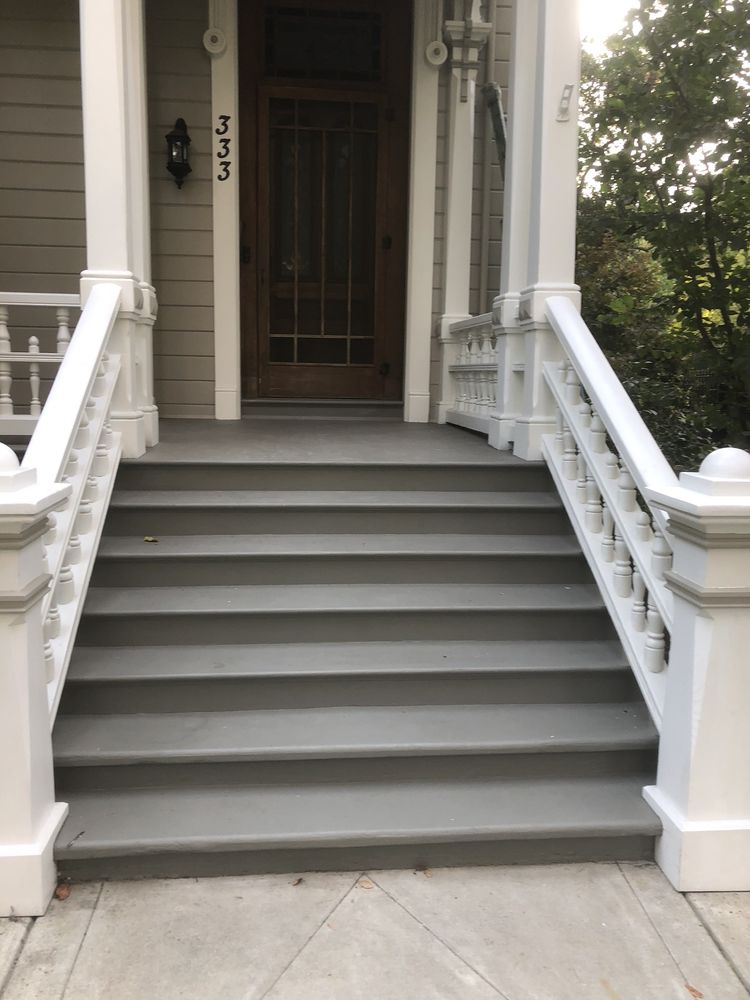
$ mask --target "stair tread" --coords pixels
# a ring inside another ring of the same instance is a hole
[[[449,705],[398,707],[344,707],[152,714],[60,716],[54,732],[55,759],[58,765],[247,760],[251,759],[274,760],[312,758],[504,753],[629,749],[653,746],[656,734],[646,708],[638,703],[586,704]]]
[[[424,673],[485,672],[614,671],[629,670],[621,645],[615,640],[565,641],[449,641],[435,642],[406,640],[389,642],[281,643],[215,646],[173,646],[75,647],[68,675],[68,684],[80,681],[110,681],[252,677],[309,677],[313,676]]]
[[[148,587],[136,588],[102,587],[89,589],[84,616],[137,614],[144,616],[171,614],[257,614],[334,612],[338,613],[380,611],[397,612],[504,611],[572,611],[603,608],[602,598],[596,586],[583,584],[515,584],[511,585],[441,584],[352,584],[344,585],[312,585]]]
[[[658,820],[642,798],[641,789],[650,779],[649,775],[627,777],[577,778],[563,780],[519,779],[417,782],[395,781],[237,787],[165,788],[68,792],[70,813],[57,839],[56,858],[67,859],[176,851],[252,850],[399,843],[434,843],[586,836],[655,836],[661,832]]]
[[[111,503],[112,509],[147,508],[267,508],[306,509],[329,508],[428,508],[451,509],[480,508],[502,509],[507,508],[526,508],[560,509],[561,501],[556,493],[535,491],[408,491],[288,490],[115,490]]]
[[[102,538],[98,559],[143,559],[211,557],[232,558],[247,556],[356,555],[362,554],[407,556],[412,555],[476,555],[491,557],[509,555],[532,556],[574,556],[582,554],[574,535],[548,535],[392,534],[270,534],[168,535],[159,538],[158,544],[145,542],[143,536],[115,536]]]

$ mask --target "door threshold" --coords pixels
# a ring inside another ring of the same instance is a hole
[[[403,403],[379,400],[336,400],[312,399],[249,399],[242,402],[242,415],[251,418],[345,420],[403,420]]]

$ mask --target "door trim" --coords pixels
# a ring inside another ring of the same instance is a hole
[[[417,0],[414,5],[412,40],[411,154],[408,180],[406,306],[404,398],[404,419],[408,422],[428,422],[430,404],[430,358],[433,329],[432,296],[435,218],[437,135],[439,69],[428,62],[425,53],[432,41],[441,0]],[[239,100],[238,39],[237,0],[209,0],[209,25],[203,40],[211,59],[213,157],[220,151],[215,122],[220,114],[230,114],[233,124],[232,173],[228,181],[218,181],[218,170],[213,170],[214,279],[215,419],[241,419],[240,304],[239,151],[237,120]]]

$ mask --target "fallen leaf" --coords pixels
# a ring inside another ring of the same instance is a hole
[[[143,539],[145,543],[158,543],[159,539],[153,536],[144,536],[144,539]]]
[[[54,895],[57,900],[64,901],[71,895],[71,885],[66,882],[60,882],[55,889]]]
[[[704,994],[700,991],[691,985],[686,983],[686,988],[691,995],[698,1000],[704,1000]]]
[[[372,889],[374,887],[372,882],[366,879],[359,880],[358,886],[363,889],[368,890]]]
[[[431,869],[427,868],[423,870],[423,873],[426,878],[431,878],[433,877],[433,873]]]
[[[303,877],[299,877],[291,884],[295,887],[298,886],[303,883],[304,879]]]

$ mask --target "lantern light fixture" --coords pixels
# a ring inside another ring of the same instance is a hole
[[[178,118],[175,123],[174,128],[165,136],[167,144],[167,169],[173,176],[178,188],[182,187],[185,179],[192,169],[189,162],[189,150],[191,139],[188,133],[187,126],[183,118]]]

